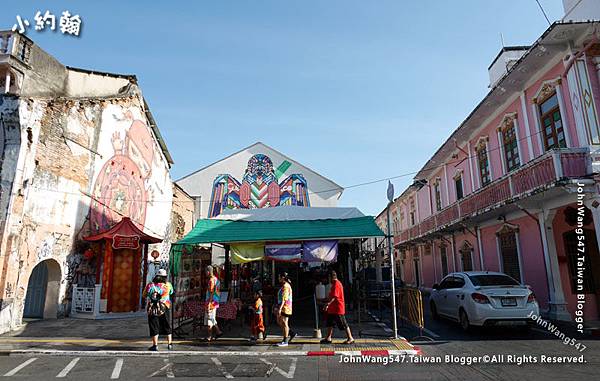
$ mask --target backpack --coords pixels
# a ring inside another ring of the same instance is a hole
[[[161,301],[161,295],[158,291],[158,287],[152,287],[150,292],[148,296],[149,296],[150,302],[149,301],[147,312],[149,316],[161,316],[165,313],[166,309],[166,305]]]

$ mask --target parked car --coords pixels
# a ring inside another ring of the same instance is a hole
[[[430,299],[430,308],[433,319],[441,316],[458,321],[466,332],[472,326],[518,325],[528,327],[531,322],[530,314],[539,315],[539,306],[533,292],[528,286],[522,285],[513,278],[502,272],[457,272],[449,274],[439,284],[434,284]]]

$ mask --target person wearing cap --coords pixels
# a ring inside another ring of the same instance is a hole
[[[208,281],[207,290],[205,300],[206,304],[205,323],[207,327],[207,336],[206,340],[210,342],[211,340],[216,339],[222,336],[222,331],[219,329],[216,318],[217,310],[219,306],[220,298],[220,283],[215,274],[217,269],[209,265],[206,269],[206,274]]]
[[[152,346],[148,349],[151,351],[157,351],[159,334],[167,335],[168,346],[168,350],[173,350],[172,339],[171,316],[171,296],[173,293],[173,287],[171,283],[167,281],[167,273],[165,269],[159,269],[152,281],[146,285],[143,294],[144,299],[147,299],[148,313],[148,322],[150,333],[152,340]]]

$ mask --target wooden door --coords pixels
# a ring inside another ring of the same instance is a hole
[[[113,251],[113,267],[110,291],[108,308],[109,312],[126,312],[137,311],[139,302],[140,272],[140,258],[141,254],[140,250],[122,249],[117,249]]]

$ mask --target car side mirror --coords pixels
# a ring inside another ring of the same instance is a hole
[[[439,284],[435,283],[436,284],[433,284],[432,288],[436,290],[439,290],[440,288]]]

